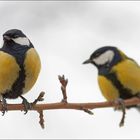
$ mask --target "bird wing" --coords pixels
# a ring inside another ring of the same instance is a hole
[[[11,55],[9,55],[9,54],[2,51],[0,51],[0,94],[4,94],[6,92],[4,91],[8,91],[11,90],[12,86],[18,77],[19,76],[19,72],[20,68],[17,63],[15,58]]]
[[[115,66],[112,69],[112,71],[116,73],[117,77],[117,78],[124,87],[131,90],[132,92],[132,94],[136,94],[136,93],[140,92],[140,69],[139,65],[133,60],[131,59],[127,59],[119,63]]]

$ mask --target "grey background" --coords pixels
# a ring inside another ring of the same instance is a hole
[[[60,89],[60,85],[57,76],[63,73],[69,80],[68,89],[67,87],[68,95],[68,102],[98,102],[105,101],[100,92],[97,81],[97,71],[95,67],[88,65],[82,65],[83,61],[88,58],[91,53],[98,48],[105,45],[111,45],[116,46],[126,53],[128,56],[133,58],[140,63],[140,2],[125,1],[121,2],[117,1],[109,2],[105,1],[81,2],[37,2],[34,1],[30,2],[25,1],[21,2],[4,2],[0,1],[0,41],[2,46],[2,35],[7,29],[17,28],[22,30],[27,35],[34,45],[40,55],[42,63],[42,69],[38,81],[32,90],[25,96],[29,101],[33,101],[38,95],[40,91],[45,91],[46,93],[44,102],[59,102],[62,97]],[[7,112],[4,117],[0,116],[0,125],[1,123],[0,132],[0,138],[78,138],[139,138],[140,136],[139,132],[140,126],[140,114],[134,109],[127,111],[125,125],[122,129],[118,126],[121,116],[121,112],[114,112],[112,108],[105,109],[97,109],[93,110],[95,115],[91,116],[81,111],[69,110],[58,110],[44,111],[46,129],[42,130],[39,125],[38,113],[34,112],[30,112],[26,115],[23,115],[23,112]],[[8,100],[8,103],[18,103],[22,100],[18,99],[16,100]]]

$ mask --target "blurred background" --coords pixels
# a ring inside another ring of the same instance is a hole
[[[50,2],[44,1],[39,2],[33,1],[29,2],[25,1],[18,2],[2,1],[0,3],[0,44],[3,45],[2,34],[6,31],[13,28],[21,29],[29,38],[37,50],[41,58],[42,68],[38,81],[32,90],[25,96],[29,101],[33,101],[39,94],[42,90],[46,92],[44,103],[60,102],[62,98],[58,76],[64,74],[69,81],[67,89],[68,99],[69,102],[100,102],[105,101],[100,92],[97,81],[97,69],[90,65],[82,65],[82,62],[87,59],[92,52],[98,48],[107,45],[111,45],[116,46],[123,51],[130,57],[134,59],[140,64],[140,1],[96,1],[88,2],[84,1],[78,2],[67,1],[59,2],[54,1]],[[76,138],[140,138],[139,129],[140,131],[140,113],[134,109],[128,110],[126,115],[125,126],[119,129],[119,123],[122,113],[120,112],[116,112],[111,108],[107,108],[105,109],[97,109],[93,110],[95,116],[91,116],[81,111],[69,110],[52,110],[44,111],[46,129],[42,130],[38,122],[39,120],[37,112],[29,111],[25,116],[23,112],[15,111],[6,113],[4,117],[0,116],[1,131],[0,138],[34,138],[32,139],[40,138],[44,139],[51,138],[62,138],[60,139]],[[15,100],[7,100],[8,103],[21,103],[20,99]]]

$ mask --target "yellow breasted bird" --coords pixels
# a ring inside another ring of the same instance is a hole
[[[3,38],[4,42],[2,47],[0,50],[0,95],[2,100],[3,108],[3,114],[4,114],[7,108],[6,107],[6,98],[13,99],[20,97],[23,99],[23,103],[25,108],[26,113],[29,107],[29,103],[28,102],[22,95],[26,93],[32,88],[36,81],[38,77],[40,70],[41,65],[39,56],[31,42],[21,30],[16,29],[12,29],[10,30],[9,30],[3,34]]]
[[[130,58],[117,48],[115,47],[110,46],[106,46],[98,49],[94,52],[91,55],[89,59],[82,63],[84,64],[88,64],[88,63],[92,64],[96,66],[98,70],[98,81],[100,89],[104,97],[109,101],[116,100],[120,98],[123,99],[127,99],[131,98],[135,96],[139,96],[140,92],[140,67],[134,60]]]

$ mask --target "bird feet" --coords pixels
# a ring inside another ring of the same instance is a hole
[[[4,116],[4,115],[7,110],[7,104],[6,99],[2,96],[1,95],[2,101],[1,100],[2,108],[2,116]]]
[[[117,105],[114,107],[114,110],[121,110],[123,105],[124,108],[125,104],[124,106],[124,100],[120,98],[118,98],[113,102]]]
[[[22,96],[20,96],[22,99],[23,100],[22,103],[24,105],[24,109],[25,113],[23,114],[27,114],[28,110],[31,110],[32,109],[32,105],[26,100],[28,99],[26,99]]]
[[[123,99],[119,98],[115,100],[114,103],[116,104],[115,109],[116,110],[121,110],[122,112],[122,117],[119,125],[121,128],[124,124],[125,117],[126,111],[126,109],[125,104]]]

